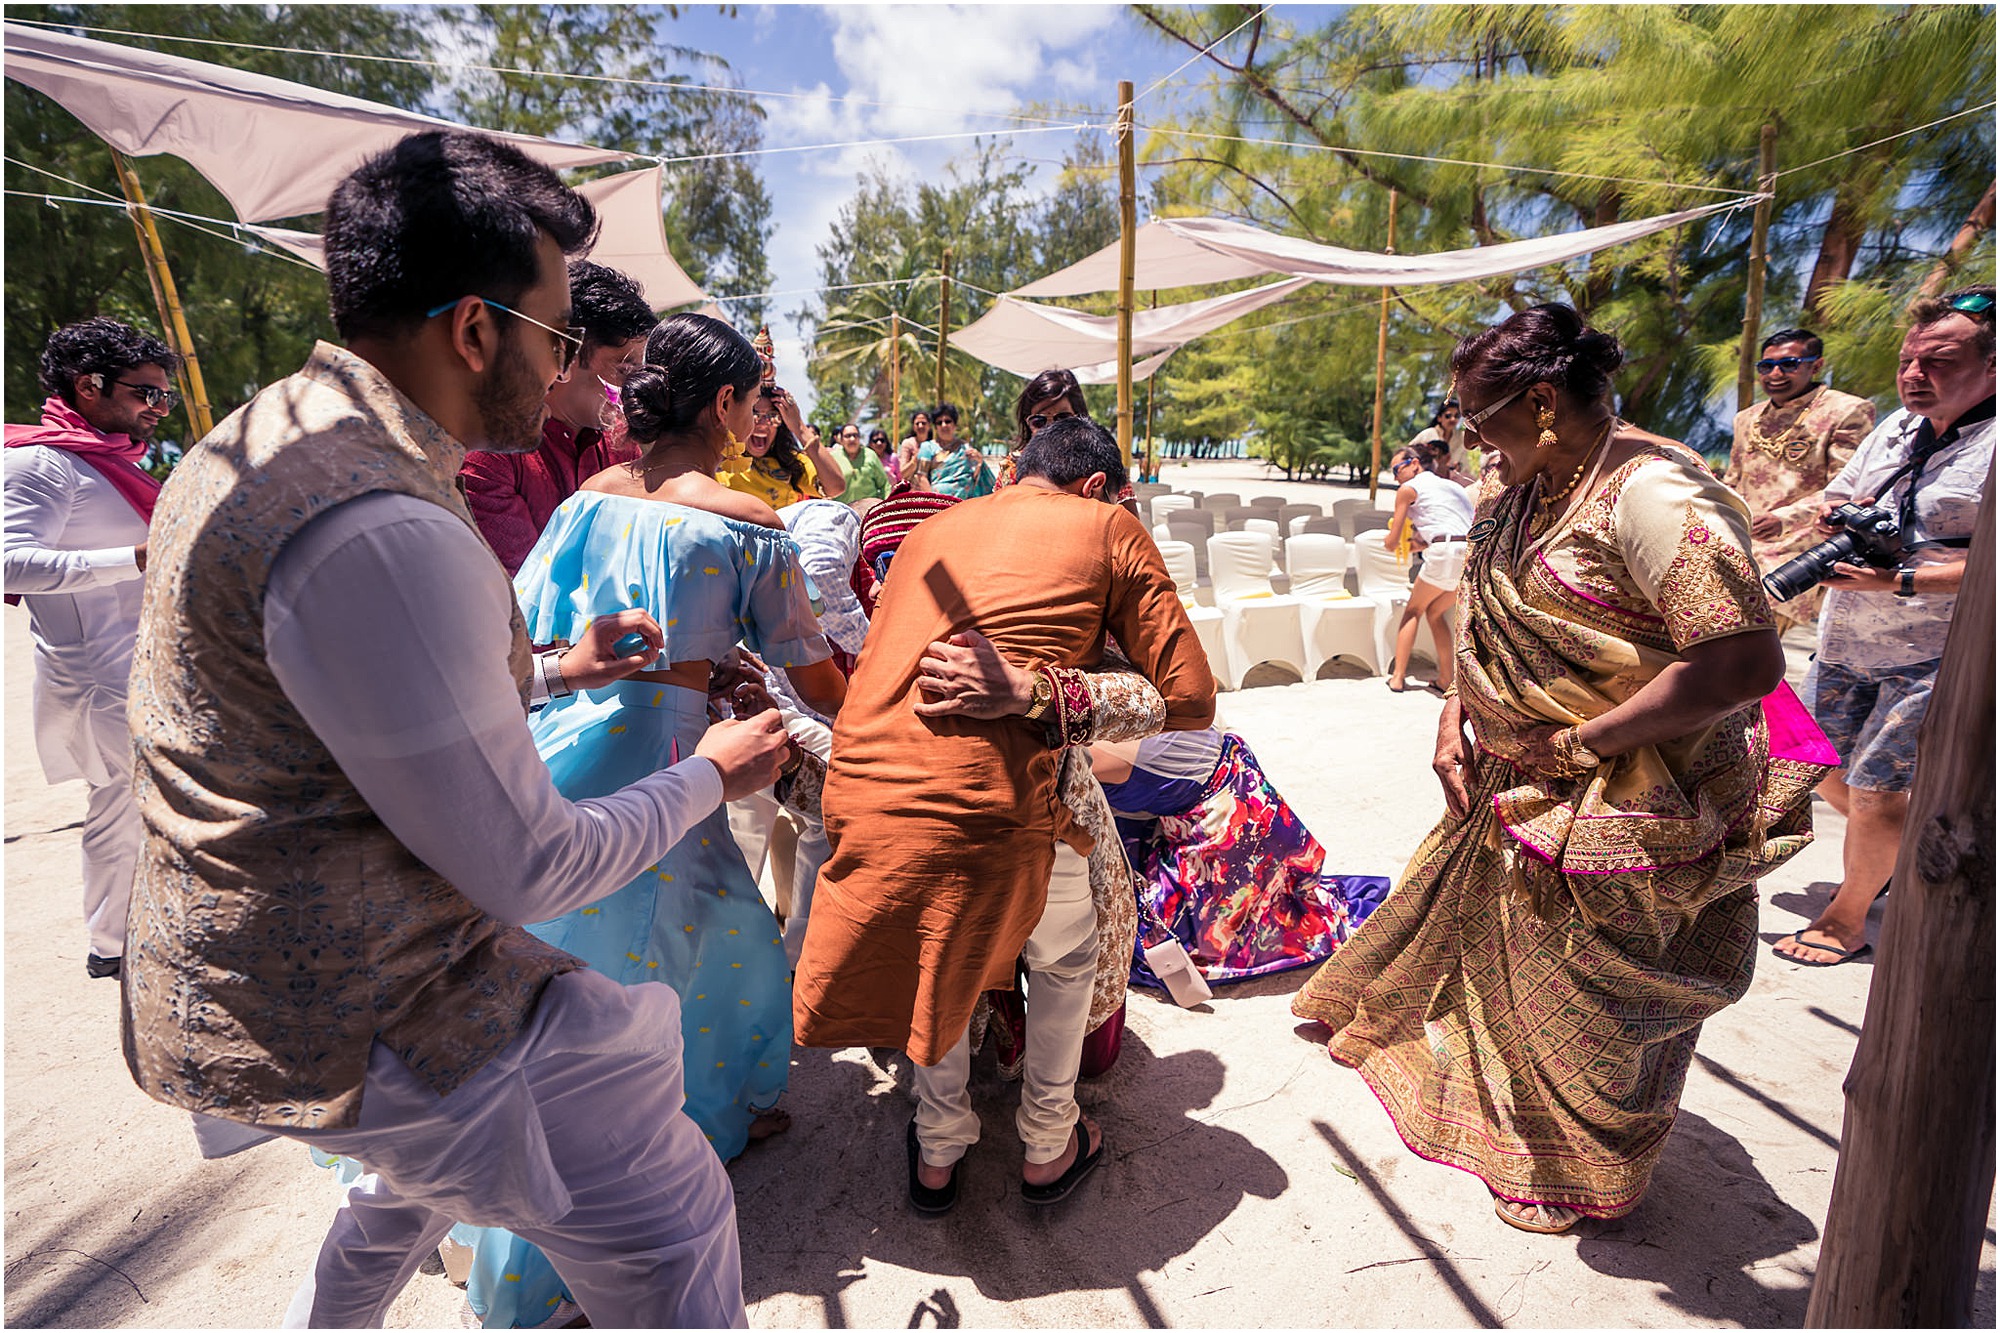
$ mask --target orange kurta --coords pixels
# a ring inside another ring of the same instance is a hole
[[[1011,984],[1015,960],[1044,909],[1057,837],[1086,854],[1092,843],[1058,799],[1058,752],[1047,749],[1039,727],[1016,718],[993,721],[922,718],[915,713],[919,662],[930,643],[975,628],[1016,665],[1091,668],[1101,662],[1106,630],[1165,698],[1169,730],[1203,728],[1213,719],[1215,682],[1162,559],[1144,528],[1124,509],[1064,493],[1016,486],[935,515],[914,529],[897,553],[835,728],[823,806],[833,853],[821,873],[794,987],[795,1040],[809,1047],[898,1047],[922,1065],[935,1064],[964,1033],[981,990]]]

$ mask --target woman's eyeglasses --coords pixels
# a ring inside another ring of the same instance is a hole
[[[456,298],[426,311],[424,318],[430,319],[453,309],[466,299],[479,299],[486,304],[550,332],[556,339],[556,350],[559,362],[559,373],[566,375],[582,350],[584,330],[576,325],[564,330],[553,327],[491,298],[474,296]]]
[[[1761,374],[1767,374],[1775,370],[1782,370],[1788,373],[1802,366],[1817,362],[1821,358],[1815,357],[1789,356],[1780,358],[1767,358],[1759,360],[1756,364],[1756,370]]]
[[[1477,435],[1481,424],[1526,392],[1529,386],[1524,385],[1506,397],[1474,414],[1462,416],[1459,425],[1460,429],[1469,434]]]
[[[1076,417],[1076,413],[1072,411],[1067,411],[1051,415],[1047,415],[1038,413],[1029,415],[1026,419],[1027,424],[1032,432],[1039,432],[1055,421]]]

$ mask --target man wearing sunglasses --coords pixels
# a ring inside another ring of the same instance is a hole
[[[1832,966],[1867,954],[1866,927],[1870,907],[1893,873],[1908,813],[1918,734],[1930,700],[1995,451],[1995,289],[1985,285],[1913,301],[1895,382],[1903,408],[1885,417],[1825,491],[1820,539],[1834,535],[1823,519],[1842,503],[1876,504],[1900,516],[1902,552],[1898,568],[1836,563],[1829,576],[1809,699],[1817,722],[1841,757],[1841,766],[1818,790],[1846,819],[1842,880],[1826,910],[1814,922],[1775,944],[1778,955],[1811,966]]]
[[[140,467],[148,442],[177,400],[169,378],[178,361],[161,341],[113,319],[98,317],[62,328],[48,339],[38,368],[46,397],[39,425],[5,427],[5,588],[8,601],[25,600],[35,649],[35,736],[46,779],[53,784],[83,778],[87,787],[82,843],[87,975],[100,979],[120,976],[129,897],[143,830],[131,787],[131,747],[125,708],[150,519],[160,484]]]
[[[1774,569],[1824,537],[1814,528],[1822,493],[1875,423],[1875,410],[1870,400],[1832,389],[1818,379],[1824,368],[1822,339],[1809,331],[1795,328],[1777,332],[1765,339],[1757,371],[1768,398],[1735,416],[1730,462],[1722,479],[1745,500],[1752,514],[1753,552],[1764,571]],[[1821,594],[1817,588],[1774,608],[1787,624],[1811,624],[1817,615]]]
[[[639,451],[626,443],[616,396],[629,373],[643,363],[646,338],[658,321],[637,282],[624,274],[584,259],[569,263],[572,334],[580,338],[580,350],[563,376],[548,390],[544,402],[548,415],[542,430],[540,447],[530,452],[469,451],[462,473],[468,503],[481,532],[510,575],[516,573],[557,507],[593,475],[614,463],[631,461]]]
[[[564,259],[586,250],[598,227],[591,204],[513,146],[467,131],[427,131],[368,159],[334,189],[324,213],[332,322],[347,345],[316,344],[302,371],[266,388],[189,451],[159,497],[131,685],[136,791],[146,830],[130,912],[123,992],[127,1066],[148,1096],[195,1113],[205,1152],[233,1151],[278,1133],[364,1165],[293,1304],[289,1325],[378,1327],[397,1292],[455,1221],[506,1228],[542,1249],[597,1327],[741,1327],[745,1321],[731,1187],[718,1159],[685,1111],[679,1000],[664,984],[622,986],[522,930],[625,886],[722,801],[771,785],[786,751],[777,715],[713,726],[690,754],[606,796],[575,804],[558,794],[525,721],[530,653],[510,585],[455,487],[466,447],[530,451],[540,442],[546,394],[565,368],[572,296]],[[587,689],[619,675],[615,640],[636,631],[657,654],[661,628],[636,608],[595,619],[564,662],[569,683]]]

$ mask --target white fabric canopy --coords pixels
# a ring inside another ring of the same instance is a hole
[[[1095,316],[1002,295],[981,318],[950,335],[950,344],[987,363],[1026,377],[1048,369],[1081,369],[1095,374],[1109,365],[1109,376],[1087,382],[1107,382],[1115,378],[1118,347],[1116,316]],[[1132,354],[1168,353],[1196,337],[1302,289],[1311,279],[1292,278],[1255,288],[1198,301],[1133,312]]]
[[[639,281],[650,308],[657,311],[705,300],[705,295],[668,252],[660,219],[661,167],[615,174],[577,188],[598,210],[601,224],[599,238],[587,257]],[[313,233],[253,224],[244,229],[320,268],[325,268],[323,236]]]
[[[587,257],[638,280],[652,309],[659,311],[706,300],[706,296],[668,251],[662,224],[661,191],[664,168],[658,166],[610,175],[577,188],[599,211],[602,231]]]
[[[49,96],[121,152],[134,156],[170,153],[188,161],[223,194],[243,221],[258,222],[321,212],[334,186],[364,160],[413,132],[466,128],[439,119],[271,77],[130,47],[8,23],[4,25],[4,75]],[[516,134],[493,135],[552,167],[577,167],[630,160],[631,154]]]
[[[1492,277],[1559,263],[1755,202],[1757,196],[1746,196],[1694,209],[1558,235],[1426,255],[1387,255],[1338,247],[1280,235],[1236,221],[1216,218],[1158,219],[1137,229],[1134,286],[1143,290],[1189,286],[1267,274],[1289,274],[1332,284],[1376,287],[1434,285]],[[1080,261],[1015,290],[1011,295],[1036,297],[1065,296],[1115,290],[1119,281],[1119,245],[1114,243]]]

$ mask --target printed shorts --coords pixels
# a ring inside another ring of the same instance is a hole
[[[1913,779],[1918,732],[1926,711],[1939,666],[1938,658],[1926,662],[1872,670],[1848,668],[1820,659],[1813,674],[1813,708],[1814,718],[1842,758],[1841,777],[1848,786],[1872,791],[1901,792],[1909,790]]]

